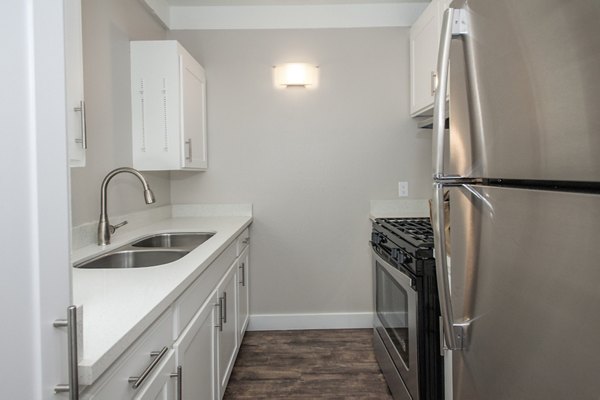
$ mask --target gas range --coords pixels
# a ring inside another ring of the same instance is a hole
[[[373,221],[373,228],[371,236],[375,310],[374,327],[374,346],[377,359],[395,399],[430,400],[440,400],[444,399],[443,384],[443,366],[440,345],[439,305],[437,289],[434,253],[433,234],[429,218],[378,218]]]

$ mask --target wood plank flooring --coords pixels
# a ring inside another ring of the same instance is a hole
[[[246,399],[392,399],[373,352],[371,328],[356,330],[316,330],[247,332],[243,342],[226,391],[224,396],[224,400]]]

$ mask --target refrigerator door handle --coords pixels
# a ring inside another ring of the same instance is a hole
[[[447,261],[446,242],[444,227],[444,184],[435,182],[433,186],[432,213],[432,225],[434,237],[434,252],[436,263],[436,276],[442,317],[444,336],[448,349],[453,350],[459,350],[463,349],[465,340],[464,339],[463,329],[455,329],[453,311],[450,293],[449,277]]]
[[[465,10],[448,8],[445,12],[443,18],[438,57],[437,74],[437,87],[435,92],[434,105],[433,130],[433,176],[434,180],[444,178],[445,130],[446,102],[449,72],[450,52],[450,44],[453,37],[467,34],[468,28],[466,14]]]

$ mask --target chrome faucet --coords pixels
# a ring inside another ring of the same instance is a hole
[[[132,168],[126,167],[122,167],[113,170],[107,174],[102,183],[101,188],[101,212],[98,225],[98,245],[106,245],[110,244],[111,235],[119,228],[129,223],[126,220],[114,226],[109,223],[107,212],[107,188],[108,184],[113,177],[120,173],[130,173],[136,176],[141,182],[144,188],[144,197],[146,204],[151,204],[155,202],[155,197],[143,175],[138,171]]]

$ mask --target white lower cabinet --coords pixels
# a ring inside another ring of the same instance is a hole
[[[217,293],[215,290],[197,313],[173,346],[176,353],[177,363],[182,369],[182,399],[211,400],[217,399],[216,355],[216,344],[217,336],[215,319],[219,315],[214,311],[218,304]]]
[[[98,380],[84,390],[80,398],[88,400],[114,400],[118,399],[153,400],[220,400],[224,394],[248,320],[248,247],[239,247],[240,236],[249,234],[247,230],[234,241],[179,297],[120,357]],[[179,397],[178,385],[182,385]],[[138,379],[138,385],[133,384]]]
[[[218,330],[218,363],[220,398],[224,394],[235,359],[238,346],[237,317],[237,260],[230,268],[218,287],[218,296],[220,304],[220,322]]]

